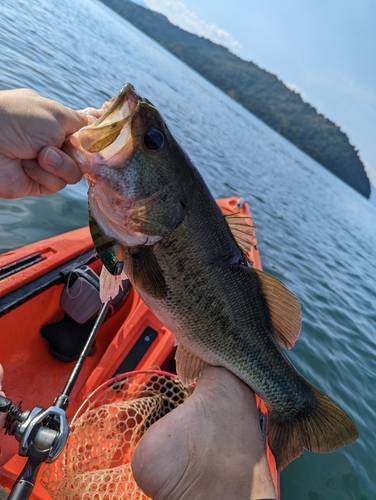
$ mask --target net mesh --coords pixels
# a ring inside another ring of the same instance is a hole
[[[94,391],[80,408],[73,420],[67,444],[57,461],[44,467],[41,482],[53,499],[82,500],[127,500],[149,499],[134,481],[131,469],[131,461],[134,450],[145,431],[157,420],[183,402],[188,395],[181,383],[172,375],[157,371],[135,372],[111,380]]]

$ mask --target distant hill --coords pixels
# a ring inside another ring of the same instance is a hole
[[[148,7],[143,0],[131,0],[132,2],[137,4],[147,9],[148,9]]]
[[[171,52],[283,136],[367,198],[370,198],[370,183],[356,149],[351,145],[347,136],[337,125],[317,112],[314,107],[302,100],[300,95],[290,90],[274,75],[262,69],[252,62],[245,61],[231,53],[224,47],[208,40],[189,33],[170,23],[166,17],[149,9],[145,9],[129,0],[100,0]]]

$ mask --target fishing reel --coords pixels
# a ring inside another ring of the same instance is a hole
[[[39,469],[43,462],[52,463],[60,454],[67,440],[69,432],[69,427],[64,407],[65,400],[64,396],[59,396],[52,407],[46,408],[36,406],[30,410],[21,411],[21,402],[16,406],[8,399],[0,395],[0,412],[7,413],[5,432],[14,436],[19,443],[19,455],[23,456],[28,458],[9,495],[8,500],[28,500],[34,487]]]
[[[50,463],[57,459],[65,445],[69,434],[69,427],[66,410],[69,405],[69,398],[84,362],[91,348],[97,333],[112,303],[108,301],[103,305],[79,358],[61,394],[55,400],[52,406],[48,408],[36,406],[30,410],[21,411],[21,402],[16,407],[10,399],[0,395],[0,413],[7,413],[5,428],[7,434],[14,435],[19,443],[19,455],[23,456],[28,458],[9,495],[7,500],[28,500],[34,487],[40,467],[43,462]]]
[[[49,463],[57,459],[67,440],[69,432],[69,427],[67,417],[65,411],[61,408],[54,406],[47,408],[36,406],[30,410],[21,411],[21,401],[16,407],[11,400],[0,395],[0,412],[7,413],[5,428],[5,434],[13,435],[19,443],[19,455],[32,458]]]

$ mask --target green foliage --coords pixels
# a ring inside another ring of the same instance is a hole
[[[171,24],[165,16],[139,6],[128,0],[100,0],[175,55],[271,127],[367,198],[370,196],[370,184],[363,165],[356,150],[349,142],[347,135],[334,123],[317,112],[312,106],[301,99],[300,95],[290,90],[274,75],[262,69],[253,63],[241,59],[230,52],[224,47],[208,40],[186,32]]]

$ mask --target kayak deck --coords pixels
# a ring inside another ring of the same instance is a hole
[[[40,331],[44,325],[59,322],[64,318],[64,312],[60,306],[60,301],[67,277],[79,264],[86,262],[99,275],[101,265],[94,252],[89,231],[87,227],[38,242],[0,256],[0,322],[2,333],[0,362],[5,370],[4,390],[15,405],[22,400],[22,409],[28,409],[38,405],[49,408],[61,392],[73,369],[74,362],[61,362],[51,355],[47,341],[41,336]],[[87,358],[70,398],[70,404],[67,411],[70,422],[80,406],[94,390],[106,381],[119,373],[156,367],[169,372],[174,371],[174,335],[162,325],[131,287],[125,302],[119,310],[103,323],[96,338],[94,354]],[[0,485],[9,490],[24,466],[25,458],[18,456],[18,443],[13,436],[0,434]],[[249,206],[237,197],[216,200],[225,214],[239,212],[250,216]],[[266,444],[266,452],[276,490],[279,492],[279,475],[276,470],[273,454]],[[34,500],[51,498],[38,481],[32,495]],[[262,269],[256,240],[249,255],[255,267]],[[260,410],[264,415],[267,411],[261,400],[257,398]]]

